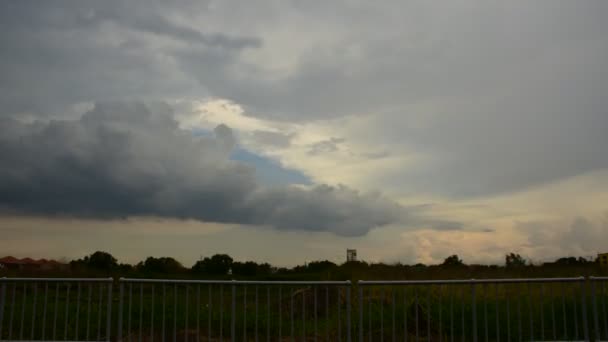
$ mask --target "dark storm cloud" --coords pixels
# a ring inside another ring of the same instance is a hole
[[[3,76],[0,80],[0,115],[14,115],[26,112],[36,115],[58,114],[71,104],[104,100],[141,99],[151,100],[181,97],[204,97],[210,94],[207,88],[180,71],[173,62],[174,49],[196,50],[198,62],[213,70],[222,71],[242,49],[260,47],[261,40],[255,37],[226,34],[222,32],[205,32],[174,20],[168,19],[169,15],[176,13],[182,15],[189,12],[183,9],[174,10],[162,2],[148,1],[75,1],[37,2],[27,1],[3,2],[0,6],[0,40],[4,46],[0,51],[0,72]],[[197,11],[206,11],[201,1],[196,4],[183,2]]]
[[[412,152],[423,157],[424,163],[413,163],[381,176],[377,186],[401,190],[403,194],[428,193],[454,197],[489,196],[523,190],[608,167],[606,155],[608,119],[608,40],[605,1],[542,1],[526,4],[464,0],[442,3],[406,1],[381,5],[369,2],[287,2],[184,1],[176,4],[160,1],[3,1],[0,6],[0,116],[62,114],[70,104],[103,100],[142,100],[203,99],[210,96],[232,100],[246,109],[245,114],[289,122],[302,122],[372,113],[375,117],[358,132],[339,132],[363,145],[383,146],[381,155],[396,156]],[[285,138],[265,136],[260,138],[286,146]]]
[[[229,127],[221,125],[215,129],[213,137],[197,137],[179,128],[164,105],[155,105],[107,103],[99,105],[76,121],[55,121],[26,124],[10,119],[1,119],[0,125],[0,205],[5,209],[30,214],[107,218],[143,215],[196,219],[206,221],[273,226],[279,229],[294,229],[314,231],[327,231],[342,235],[365,235],[371,228],[393,223],[424,223],[405,208],[377,194],[366,194],[341,186],[336,187],[321,185],[306,190],[292,187],[265,187],[255,182],[253,169],[245,164],[228,159],[236,141]]]

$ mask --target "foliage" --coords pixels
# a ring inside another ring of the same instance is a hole
[[[452,267],[455,266],[463,266],[464,264],[462,260],[456,255],[452,255],[448,257],[447,257],[442,264],[442,266]]]
[[[510,253],[505,256],[505,263],[507,268],[517,268],[526,266],[526,261],[521,255],[513,253]]]
[[[98,251],[89,256],[85,256],[83,259],[79,259],[71,262],[70,265],[76,267],[76,268],[81,267],[94,270],[101,271],[111,271],[117,268],[118,264],[116,259],[110,254],[106,252]]]
[[[167,274],[178,273],[184,270],[183,265],[173,258],[169,257],[163,257],[157,258],[153,257],[149,257],[144,261],[139,263],[136,267],[139,270],[149,273],[163,273]]]
[[[227,275],[233,264],[233,258],[226,254],[216,254],[211,257],[206,257],[202,260],[197,261],[192,268],[192,272],[200,274],[219,275]]]

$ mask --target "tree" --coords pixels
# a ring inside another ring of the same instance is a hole
[[[252,261],[248,261],[246,262],[233,262],[232,265],[232,270],[234,275],[247,276],[253,276],[257,275],[258,271],[258,264]]]
[[[460,266],[464,265],[463,261],[456,255],[452,255],[448,257],[443,261],[442,266],[449,266],[447,267],[454,266]]]
[[[513,268],[526,266],[527,262],[526,261],[521,255],[513,253],[510,253],[505,256],[506,267],[509,268]]]
[[[318,273],[325,272],[337,266],[336,264],[332,262],[327,260],[322,260],[324,261],[316,261],[310,262],[307,266],[307,268],[308,272],[313,273]]]
[[[233,263],[233,259],[229,255],[225,254],[215,254],[210,258],[206,257],[202,260],[197,261],[193,267],[192,266],[192,271],[196,273],[215,275],[226,275],[231,268]]]
[[[158,258],[152,257],[148,257],[145,261],[138,264],[137,268],[145,272],[156,273],[161,273],[168,274],[177,273],[183,270],[183,265],[173,258],[169,257],[162,257]]]
[[[86,268],[91,269],[102,271],[110,271],[114,269],[118,266],[117,260],[109,253],[100,251],[97,251],[89,256],[85,256],[83,259],[79,259],[71,262],[70,264],[76,266],[81,266]]]

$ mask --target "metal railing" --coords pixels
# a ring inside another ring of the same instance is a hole
[[[587,318],[587,297],[585,291],[585,278],[571,278],[500,279],[466,280],[378,281],[359,281],[358,308],[358,341],[370,340],[441,341],[530,341],[589,340],[589,328]]]
[[[120,286],[117,340],[122,341],[206,341],[240,340],[247,341],[306,340],[351,341],[351,281],[222,281],[198,280],[120,279]]]
[[[592,277],[589,277],[591,288],[591,292],[593,315],[593,328],[594,332],[593,336],[596,341],[608,340],[608,312],[606,303],[608,299],[608,288],[607,290],[608,277]]]
[[[113,291],[113,280],[109,278],[0,278],[0,340],[146,341],[296,341],[475,341],[608,341],[608,277],[570,278],[497,279],[389,281],[238,281],[210,280],[118,279],[119,291]]]
[[[0,340],[64,340],[87,341],[110,341],[111,336],[112,298],[112,278],[0,278]]]

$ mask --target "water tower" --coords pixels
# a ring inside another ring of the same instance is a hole
[[[347,249],[347,256],[346,261],[349,262],[353,261],[357,261],[357,253],[356,249]]]

